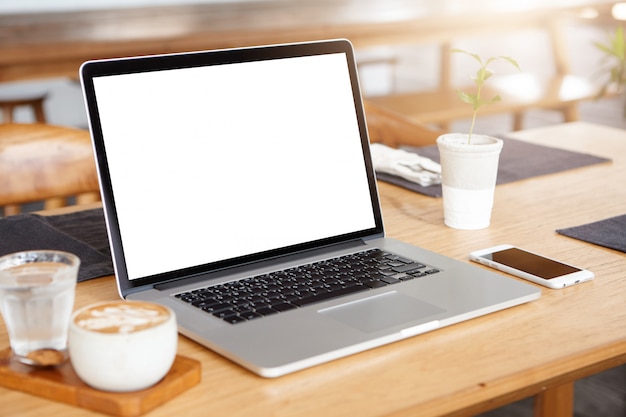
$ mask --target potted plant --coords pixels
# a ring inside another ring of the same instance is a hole
[[[471,77],[477,90],[470,93],[458,90],[457,94],[462,101],[472,105],[473,110],[469,134],[453,133],[441,135],[437,140],[442,171],[442,186],[445,224],[450,227],[459,229],[474,230],[488,227],[490,223],[500,151],[503,145],[502,140],[490,136],[477,134],[473,132],[478,111],[482,106],[500,101],[499,95],[486,100],[482,96],[484,83],[494,74],[488,65],[497,60],[504,60],[519,70],[519,66],[516,61],[509,57],[501,56],[492,57],[484,61],[476,54],[454,48],[453,52],[465,54],[473,58],[479,65],[477,72]]]
[[[624,37],[624,32],[622,27],[617,27],[614,33],[609,33],[609,42],[605,44],[596,41],[592,44],[605,55],[603,64],[607,66],[609,76],[602,85],[597,97],[599,98],[608,94],[619,93],[623,92],[623,86],[626,85],[626,41]],[[626,118],[626,104],[624,102],[623,117]]]

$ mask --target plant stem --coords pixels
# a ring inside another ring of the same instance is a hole
[[[471,139],[473,132],[475,124],[477,113],[479,107],[481,102],[480,97],[482,87],[482,83],[478,83],[477,86],[476,102],[473,107],[473,110],[471,123],[469,131],[468,140],[468,144],[471,144]]]
[[[471,144],[471,139],[475,123],[476,118],[477,110],[474,110],[473,113],[470,127],[469,131],[468,140],[468,144]]]

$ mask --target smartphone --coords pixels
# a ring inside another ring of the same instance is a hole
[[[496,269],[554,289],[562,288],[594,279],[594,274],[590,271],[570,265],[509,245],[500,245],[470,253],[470,259]]]

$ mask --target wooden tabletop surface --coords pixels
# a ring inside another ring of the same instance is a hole
[[[556,230],[626,213],[626,131],[578,122],[570,124],[518,132],[514,136],[531,141],[611,158],[610,162],[497,186],[492,224],[489,228],[477,231],[454,230],[443,226],[442,200],[427,197],[384,183],[379,183],[384,218],[388,235],[467,262],[469,251],[502,243],[508,243],[592,270],[597,276],[593,281],[558,290],[542,288],[542,297],[538,300],[272,380],[262,379],[180,335],[179,354],[199,360],[202,365],[202,380],[200,384],[149,413],[152,417],[177,415],[194,416],[220,415],[229,416],[468,416],[530,395],[569,392],[573,380],[626,362],[626,254],[559,235]],[[83,410],[6,389],[0,389],[1,415],[39,416],[44,415],[82,416],[93,415]],[[77,284],[76,309],[94,302],[118,298],[113,277],[105,277]],[[0,346],[8,345],[6,330],[0,326]],[[564,411],[553,411],[551,416],[568,416],[567,403]]]

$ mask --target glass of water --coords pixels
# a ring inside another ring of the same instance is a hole
[[[80,260],[77,256],[67,252],[48,250],[37,250],[14,253],[0,257],[0,309],[9,334],[10,344],[14,357],[21,362],[31,365],[50,366],[59,364],[67,359],[67,336],[70,318],[74,303],[75,289]]]

